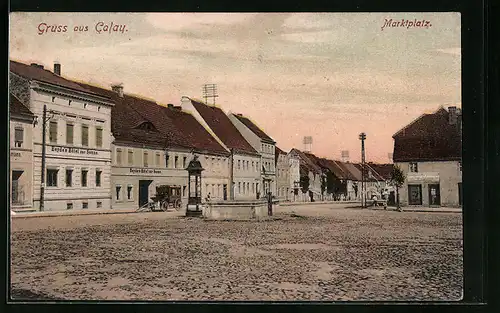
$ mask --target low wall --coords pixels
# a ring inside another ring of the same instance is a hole
[[[256,219],[264,217],[268,215],[267,201],[251,200],[239,200],[237,201],[220,201],[205,203],[203,210],[203,216],[210,219]]]

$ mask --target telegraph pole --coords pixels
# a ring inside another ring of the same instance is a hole
[[[365,147],[364,143],[366,139],[366,135],[364,132],[359,134],[359,138],[361,141],[361,156],[362,174],[361,189],[362,189],[361,193],[362,207],[365,208],[366,204],[366,198],[365,191],[366,187],[365,182]]]
[[[42,150],[41,171],[41,175],[40,196],[40,211],[44,211],[44,200],[45,180],[45,175],[46,143],[46,127],[47,117],[46,119],[47,112],[47,108],[45,104],[43,108],[42,125]]]

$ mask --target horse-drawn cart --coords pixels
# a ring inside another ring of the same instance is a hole
[[[149,210],[154,211],[166,211],[170,208],[177,210],[181,209],[182,203],[181,186],[173,185],[162,185],[156,187],[156,195],[152,197],[150,202],[146,205],[138,209],[138,211],[145,211]]]

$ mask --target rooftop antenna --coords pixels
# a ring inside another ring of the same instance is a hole
[[[306,152],[310,153],[312,150],[312,145],[313,141],[312,136],[304,136],[303,140],[304,148],[304,152]]]
[[[219,97],[217,90],[217,85],[215,84],[205,84],[203,87],[203,96],[205,100],[205,104],[208,104],[208,99],[210,98],[212,99],[213,105],[215,105],[215,101],[217,97]]]

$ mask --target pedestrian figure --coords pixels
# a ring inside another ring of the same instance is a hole
[[[373,202],[372,201],[372,206],[376,206],[378,205],[377,201],[378,201],[377,195],[375,193],[372,198]]]
[[[268,215],[271,216],[272,216],[272,196],[271,192],[268,192],[267,198],[268,202]]]
[[[206,198],[206,202],[210,202],[211,196],[210,192],[209,192]]]
[[[382,197],[384,201],[384,210],[387,210],[388,195],[389,195],[388,191],[389,190],[385,189],[382,195]]]

